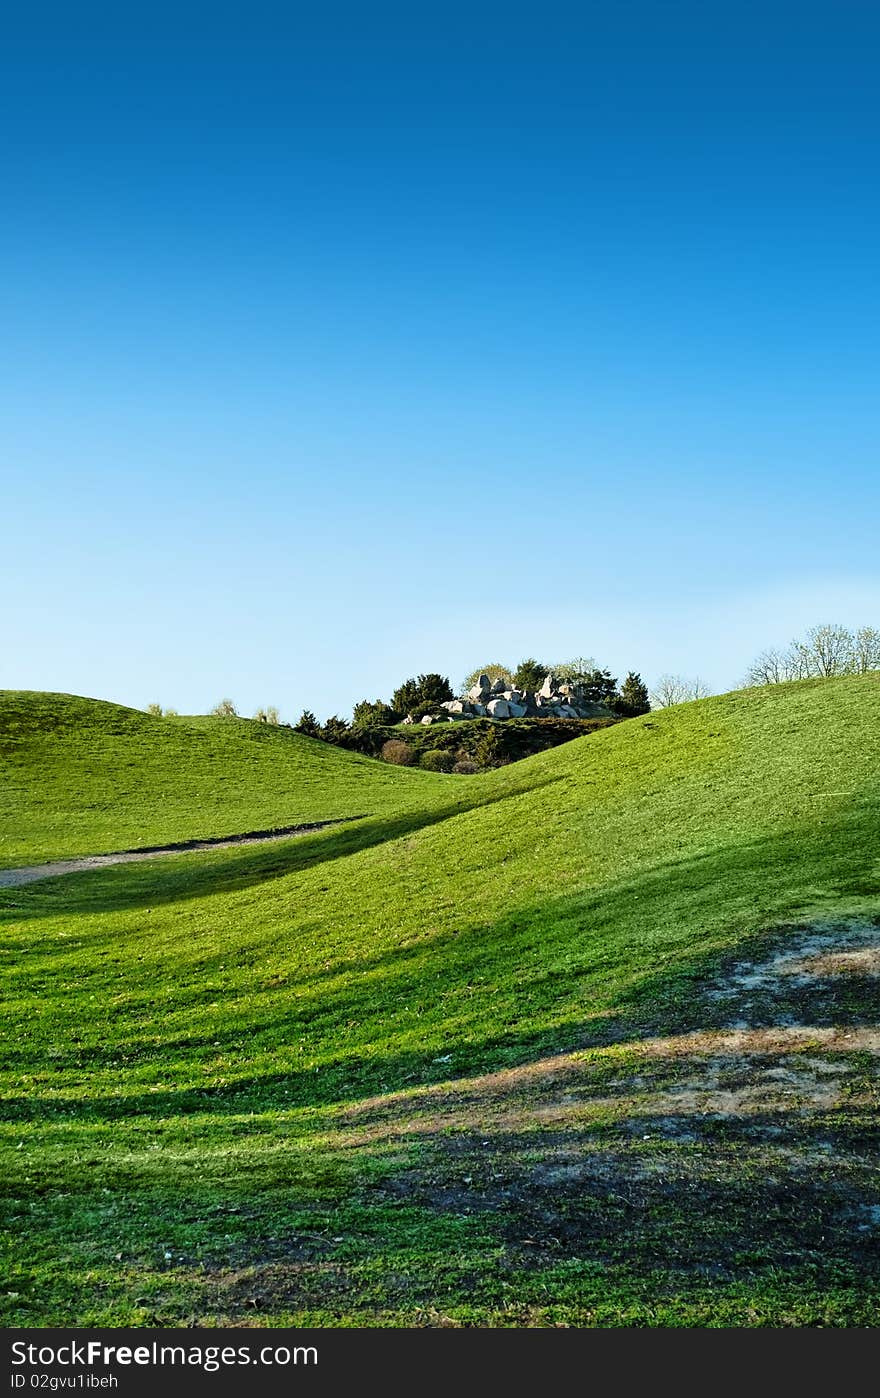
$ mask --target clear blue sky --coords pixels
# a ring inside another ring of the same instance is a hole
[[[247,713],[260,703],[344,714],[359,697],[385,696],[406,674],[436,668],[454,679],[487,660],[592,654],[616,671],[699,673],[718,691],[735,685],[752,653],[821,620],[880,624],[878,417],[880,16],[872,4],[586,3],[574,5],[308,6],[71,7],[5,19],[1,66],[0,393],[3,609],[0,686],[61,690],[201,712],[227,694]]]

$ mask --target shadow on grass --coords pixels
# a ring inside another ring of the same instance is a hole
[[[115,1024],[112,1042],[87,1050],[68,1045],[40,1068],[58,1070],[117,1066],[122,1055],[165,1074],[171,1053],[175,1070],[190,1075],[199,1070],[205,1054],[233,1053],[245,1045],[249,1055],[292,1054],[292,1046],[308,1035],[308,1056],[319,1065],[245,1076],[219,1087],[133,1088],[123,1070],[115,1096],[88,1100],[64,1093],[5,1101],[4,1110],[16,1120],[159,1118],[191,1113],[238,1114],[351,1102],[365,1096],[501,1069],[559,1053],[728,1024],[732,1007],[706,993],[727,958],[759,958],[800,915],[791,888],[811,890],[811,904],[822,898],[839,907],[842,891],[876,899],[873,811],[856,807],[841,824],[831,853],[825,831],[795,832],[667,863],[606,891],[551,900],[478,925],[290,979],[283,987],[255,987],[253,976],[229,990],[183,986],[174,1001],[176,1014],[209,1001],[222,1009],[211,1029],[197,1040],[176,1036],[155,1042],[155,1022],[144,1039],[139,1016],[126,1039]],[[877,1022],[875,997],[839,980],[824,981],[806,998],[793,989],[767,1011],[769,1024],[783,1009],[807,1024],[869,1025]],[[376,1050],[377,1042],[411,1039],[417,1022],[422,1047]],[[15,1067],[34,1072],[33,1048],[25,1043],[14,1053]],[[358,836],[353,829],[326,837],[334,842]],[[820,867],[826,883],[820,890],[814,881]],[[421,1006],[422,1018],[413,1020],[412,1005]]]
[[[367,1325],[396,1312],[408,1323],[432,1324],[447,1308],[473,1323],[535,1324],[569,1307],[589,1324],[681,1324],[683,1316],[716,1324],[875,1324],[880,1272],[872,1159],[856,1159],[864,1141],[844,1126],[839,1133],[849,1158],[817,1158],[829,1141],[827,1115],[777,1112],[754,1124],[732,1123],[725,1139],[645,1144],[584,1131],[500,1133],[489,1126],[469,1138],[439,1130],[425,1137],[417,1155],[329,1150],[308,1155],[287,1153],[261,1178],[227,1153],[203,1171],[181,1174],[170,1161],[164,1175],[117,1172],[113,1159],[95,1170],[80,1169],[72,1188],[31,1195],[23,1228],[22,1204],[15,1193],[0,1208],[13,1239],[21,1232],[21,1260],[3,1304],[8,1324],[75,1324],[98,1313],[140,1325],[180,1325],[195,1318],[244,1320],[258,1325],[289,1313],[318,1312],[324,1325],[347,1315]],[[775,1145],[768,1155],[755,1140],[756,1124]]]
[[[63,913],[105,913],[173,903],[219,893],[239,891],[410,835],[469,811],[490,807],[513,797],[552,786],[565,777],[550,777],[488,795],[461,796],[440,808],[413,811],[390,817],[349,819],[343,824],[329,823],[325,832],[290,837],[257,846],[162,856],[150,862],[122,864],[64,875],[17,887],[0,888],[0,924]]]

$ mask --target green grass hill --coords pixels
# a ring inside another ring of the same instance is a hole
[[[29,862],[228,835],[400,809],[444,791],[436,776],[426,772],[408,773],[302,736],[289,729],[236,718],[194,717],[157,718],[116,704],[61,694],[0,691],[0,868]]]
[[[160,719],[70,696],[17,694],[0,698],[0,865],[350,815],[360,820],[273,845],[179,855],[0,890],[5,962],[3,1171],[7,1325],[296,1324],[876,1325],[880,1255],[875,1199],[877,1009],[872,934],[880,944],[880,675],[740,691],[636,718],[489,774],[458,778],[392,768],[291,734],[236,720]],[[824,971],[782,973],[773,957],[797,941]]]

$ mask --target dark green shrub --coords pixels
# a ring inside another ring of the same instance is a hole
[[[344,741],[350,731],[348,724],[335,714],[328,718],[320,731],[320,736],[324,741],[338,745],[344,745]]]
[[[437,705],[454,697],[448,679],[436,673],[430,673],[406,680],[393,694],[391,705],[396,712],[404,715],[409,714],[419,705],[430,703]]]
[[[520,662],[513,676],[513,683],[515,688],[522,692],[540,690],[549,671],[549,667],[531,657]]]
[[[497,765],[503,755],[503,738],[499,730],[499,725],[492,724],[483,730],[473,750],[473,754],[478,763],[484,767]]]
[[[403,740],[397,739],[390,739],[383,744],[381,751],[382,760],[402,766],[410,766],[415,764],[416,754],[413,748]]]
[[[423,753],[420,762],[421,767],[428,770],[438,772],[451,772],[454,765],[454,758],[451,752],[436,748]]]
[[[397,722],[403,715],[398,713],[388,705],[380,700],[373,701],[361,700],[354,707],[351,728],[359,730],[391,725]]]
[[[419,721],[424,717],[428,715],[441,720],[445,720],[448,716],[439,704],[434,701],[430,700],[419,704],[409,711],[410,715],[414,720]]]

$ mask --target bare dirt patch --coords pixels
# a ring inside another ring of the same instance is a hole
[[[502,1216],[511,1259],[518,1266],[546,1266],[563,1258],[650,1259],[651,1263],[721,1279],[761,1266],[855,1267],[880,1278],[880,1230],[876,1218],[880,1029],[874,969],[880,953],[880,925],[849,922],[787,930],[765,956],[737,962],[695,997],[718,1027],[615,1043],[589,1051],[559,1055],[513,1069],[370,1100],[338,1116],[336,1143],[352,1150],[381,1142],[416,1150],[416,1165],[392,1168],[382,1188],[388,1195],[445,1213]],[[825,996],[829,980],[844,980],[857,997],[841,1005]],[[841,1023],[812,1022],[827,1017],[829,1003],[838,1006]]]

